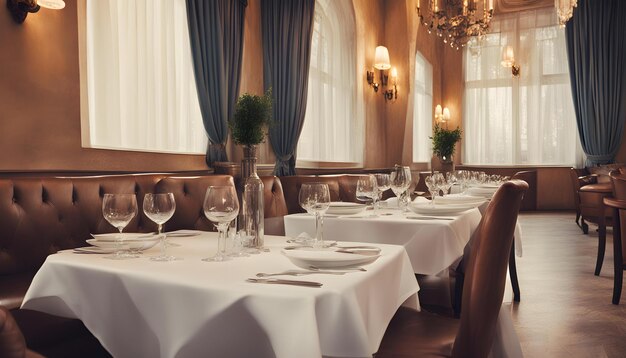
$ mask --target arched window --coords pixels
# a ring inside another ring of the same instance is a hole
[[[362,137],[356,106],[356,62],[355,51],[356,45],[354,12],[351,0],[316,0],[312,39],[306,115],[297,150],[298,160],[322,162],[361,162],[363,154]]]
[[[432,65],[417,51],[415,63],[415,89],[413,125],[413,162],[430,162],[432,155],[432,146],[429,138],[432,134],[433,108],[433,100],[432,96],[433,88],[433,72]]]

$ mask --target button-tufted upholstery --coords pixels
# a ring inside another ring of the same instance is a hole
[[[204,216],[202,206],[207,188],[212,185],[234,185],[233,177],[225,175],[212,175],[185,177],[162,174],[138,174],[83,177],[14,177],[0,180],[0,305],[15,310],[14,315],[24,331],[28,345],[34,342],[48,344],[42,335],[48,330],[55,329],[58,337],[75,336],[77,331],[85,330],[80,321],[50,318],[44,330],[29,326],[45,321],[43,316],[35,317],[39,312],[30,313],[16,310],[20,305],[34,275],[48,255],[60,250],[84,246],[91,233],[105,233],[117,230],[102,217],[102,199],[105,193],[133,193],[137,194],[138,214],[128,225],[125,232],[145,232],[156,231],[156,225],[144,215],[142,209],[144,194],[153,192],[157,193],[170,192],[174,193],[177,208],[175,214],[165,225],[165,230],[169,231],[182,229],[215,230],[214,225]],[[262,177],[265,185],[265,216],[268,235],[283,232],[282,218],[287,212],[281,184],[277,177]],[[43,352],[47,348],[36,348]]]
[[[304,210],[300,207],[298,199],[300,189],[303,183],[324,183],[328,184],[330,193],[331,201],[358,202],[356,198],[356,186],[359,179],[365,177],[365,175],[354,175],[346,174],[344,175],[332,175],[310,176],[289,176],[280,178],[282,186],[287,209],[289,214],[304,212]],[[383,199],[392,195],[390,189],[383,194]]]

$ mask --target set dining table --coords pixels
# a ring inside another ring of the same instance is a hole
[[[109,260],[98,254],[82,254],[69,250],[50,255],[36,275],[26,295],[22,307],[65,317],[80,319],[114,357],[198,357],[202,356],[307,357],[367,357],[376,352],[389,322],[398,308],[404,305],[419,310],[418,289],[410,260],[403,246],[378,244],[380,252],[371,263],[362,266],[363,270],[348,270],[340,274],[313,273],[293,279],[319,283],[319,287],[247,282],[249,278],[257,279],[257,274],[299,269],[285,254],[284,248],[291,246],[285,237],[265,236],[265,247],[270,251],[222,262],[205,262],[200,259],[217,250],[217,233],[199,232],[199,236],[171,238],[178,246],[169,248],[172,254],[183,259],[165,263],[152,261],[146,257],[159,253],[156,247],[144,252],[142,258],[127,260]]]

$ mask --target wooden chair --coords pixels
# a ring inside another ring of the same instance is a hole
[[[622,236],[626,230],[626,174],[622,174],[618,170],[610,173],[613,189],[613,194],[614,198],[604,198],[604,204],[612,209],[613,219],[613,241],[614,263],[614,283],[612,303],[618,305],[620,300],[623,281],[623,271],[626,267],[624,265],[623,259],[625,255],[624,250],[626,249],[622,244]]]
[[[463,307],[460,320],[404,308],[399,309],[388,327],[376,357],[419,357],[438,356],[479,358],[488,356],[491,350],[496,329],[496,323],[502,302],[506,280],[507,266],[513,239],[514,230],[523,194],[528,188],[528,184],[518,180],[513,180],[506,183],[497,191],[479,225],[473,246],[469,257],[468,268],[464,284]]]

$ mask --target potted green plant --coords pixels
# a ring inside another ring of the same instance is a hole
[[[243,146],[244,156],[242,163],[242,177],[246,178],[256,171],[256,146],[264,141],[267,134],[267,127],[271,123],[272,111],[272,99],[271,88],[263,96],[253,95],[246,93],[242,94],[237,100],[233,117],[229,121],[229,127],[231,131],[231,135],[234,143]]]
[[[462,139],[462,131],[458,126],[455,130],[450,130],[446,128],[443,128],[437,123],[434,128],[432,137],[428,137],[432,140],[432,146],[433,154],[438,157],[443,171],[448,171],[453,170],[453,158],[456,143]]]

